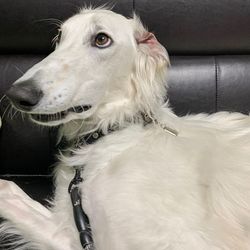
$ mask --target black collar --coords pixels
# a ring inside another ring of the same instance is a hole
[[[81,146],[86,145],[93,144],[106,135],[107,135],[111,133],[123,129],[117,126],[109,127],[106,133],[105,133],[100,129],[98,129],[89,133],[78,136],[76,139],[72,140],[67,140],[64,136],[61,140],[59,144],[59,149],[64,151],[71,148],[78,148]],[[145,126],[153,122],[153,119],[149,117],[149,116],[145,114],[141,114],[142,119],[143,121],[143,125]]]
[[[96,131],[80,136],[73,140],[67,140],[64,136],[61,140],[59,144],[59,149],[65,151],[66,151],[71,148],[77,148],[84,145],[93,144],[105,135],[102,131],[103,130],[96,130]],[[111,132],[115,130],[110,130],[107,134],[111,133]]]

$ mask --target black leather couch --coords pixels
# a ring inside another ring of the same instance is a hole
[[[169,76],[169,86],[168,93],[173,110],[179,115],[202,112],[211,113],[219,111],[235,111],[247,113],[250,109],[250,0],[239,0],[235,1],[225,0],[118,0],[115,5],[114,10],[130,17],[133,11],[139,14],[144,23],[155,33],[159,40],[169,51],[172,65]],[[51,42],[57,31],[54,19],[64,20],[76,12],[83,4],[101,5],[107,1],[94,0],[90,1],[78,0],[0,0],[0,99],[13,81],[20,77],[24,71],[44,57],[54,49]],[[16,181],[19,185],[35,199],[44,202],[45,198],[52,195],[53,189],[51,174],[55,160],[54,154],[56,150],[56,129],[42,129],[31,123],[24,117],[9,108],[7,100],[3,99],[0,104],[0,111],[3,118],[3,125],[0,131],[0,177]]]

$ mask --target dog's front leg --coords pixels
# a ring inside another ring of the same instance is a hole
[[[0,180],[0,216],[10,221],[13,226],[19,231],[22,236],[39,250],[63,250],[61,249],[69,250],[73,250],[70,246],[70,240],[65,233],[61,231],[58,227],[58,223],[53,219],[54,217],[51,211],[32,199],[24,192],[14,183],[9,181]],[[5,227],[3,224],[3,230]]]

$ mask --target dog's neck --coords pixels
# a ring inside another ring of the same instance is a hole
[[[74,120],[68,123],[63,125],[60,130],[60,135],[59,141],[63,136],[68,140],[73,140],[78,137],[84,135],[94,132],[98,130],[102,133],[107,134],[107,131],[111,128],[120,129],[128,127],[134,124],[145,124],[145,119],[148,119],[165,130],[169,133],[176,136],[179,132],[180,127],[180,123],[178,118],[171,110],[166,104],[164,108],[161,106],[149,114],[143,110],[135,109],[135,107],[131,107],[123,105],[119,110],[116,106],[116,110],[110,109],[108,113],[107,110],[101,110],[92,116],[87,119],[83,120]],[[133,110],[134,108],[134,112],[130,112]]]
[[[70,141],[82,136],[84,136],[87,134],[95,133],[97,130],[99,134],[100,133],[104,134],[108,134],[108,131],[113,130],[119,130],[130,126],[134,124],[144,124],[145,120],[150,119],[151,122],[153,120],[149,118],[147,118],[146,114],[139,112],[137,112],[139,113],[133,116],[128,116],[120,114],[118,118],[119,119],[114,119],[114,117],[112,117],[112,113],[108,118],[110,119],[106,119],[102,117],[98,116],[91,117],[87,119],[83,120],[75,120],[65,124],[60,128],[60,138],[64,137],[68,140]]]

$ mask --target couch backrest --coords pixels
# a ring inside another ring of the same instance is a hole
[[[249,30],[250,24],[250,1],[242,0],[233,1],[227,0],[205,0],[201,1],[193,0],[118,0],[113,10],[130,17],[135,10],[149,29],[154,32],[160,41],[170,52],[172,66],[170,70],[168,83],[169,87],[168,92],[173,110],[179,115],[190,113],[206,112],[210,113],[223,110],[248,113],[250,109],[250,34]],[[53,0],[27,0],[23,1],[17,0],[6,1],[0,0],[0,99],[14,80],[21,76],[24,71],[47,55],[53,48],[50,42],[57,32],[57,28],[53,23],[58,20],[64,20],[69,17],[85,4],[100,5],[107,1]],[[0,174],[27,175],[46,175],[50,173],[49,167],[54,161],[53,154],[55,150],[55,130],[41,129],[27,121],[23,122],[21,116],[14,111],[8,113],[7,103],[4,99],[0,104],[0,111],[3,118],[3,126],[0,132]]]

